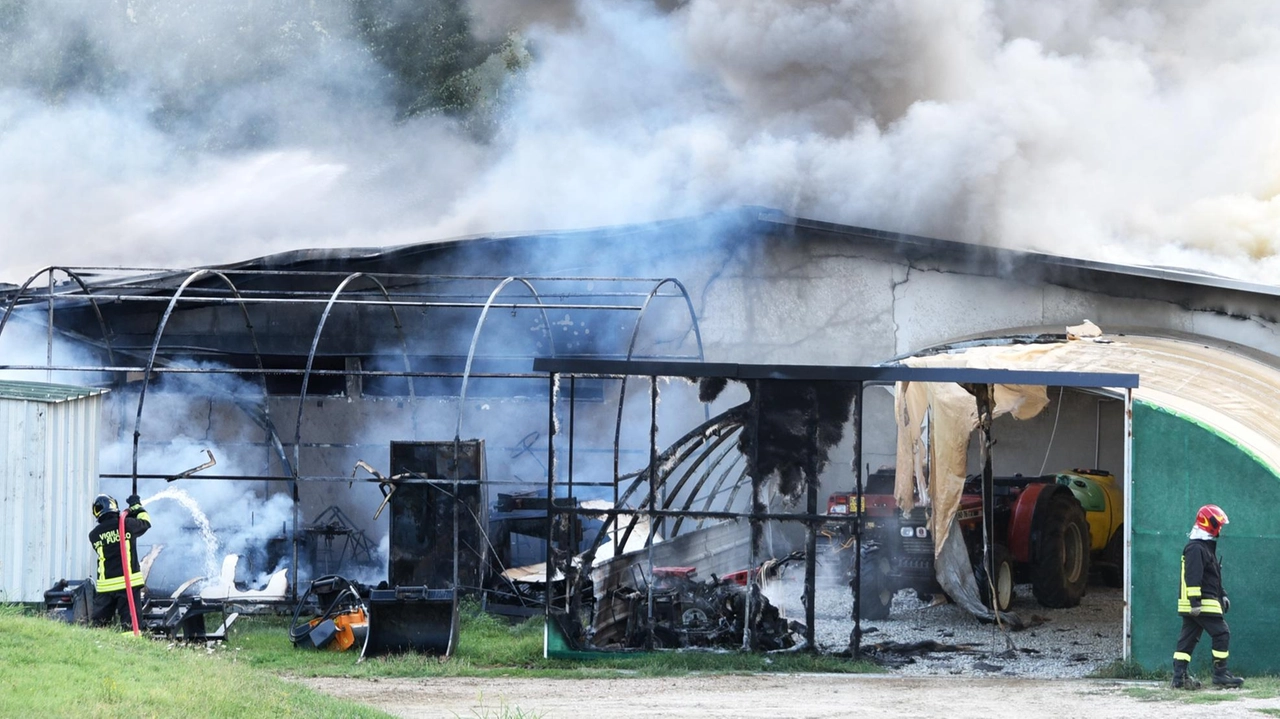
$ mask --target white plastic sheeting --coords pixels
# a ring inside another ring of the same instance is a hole
[[[98,447],[103,395],[107,390],[40,383],[0,381],[0,527],[0,602],[43,602],[44,592],[60,579],[83,579],[91,576],[95,567],[87,535],[93,523],[90,507],[98,486]]]

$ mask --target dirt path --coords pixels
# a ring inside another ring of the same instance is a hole
[[[679,716],[753,718],[858,716],[862,717],[1011,719],[1027,717],[1079,717],[1083,719],[1164,719],[1184,712],[1188,705],[1159,701],[1141,701],[1123,694],[1129,683],[1101,680],[1051,680],[945,677],[902,677],[887,675],[768,675],[750,675],[564,680],[549,679],[467,678],[356,680],[348,679],[298,679],[318,691],[373,706],[397,716],[411,719],[518,716],[557,719],[586,716],[607,718]],[[1280,712],[1280,699],[1241,699],[1213,704],[1214,719],[1249,717],[1257,719]]]

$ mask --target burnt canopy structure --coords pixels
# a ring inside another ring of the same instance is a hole
[[[218,481],[237,484],[258,498],[233,507],[207,506],[212,523],[260,522],[271,497],[288,497],[293,514],[267,540],[258,573],[284,564],[294,569],[292,587],[308,572],[306,542],[332,541],[333,532],[385,535],[374,516],[373,477],[355,474],[361,463],[404,474],[394,442],[485,437],[502,448],[491,482],[509,492],[528,488],[543,471],[530,449],[547,430],[538,403],[546,388],[529,366],[534,356],[703,357],[701,338],[689,298],[680,282],[671,278],[466,276],[387,271],[388,257],[368,262],[302,253],[236,267],[181,272],[46,268],[11,293],[0,320],[6,369],[22,374],[76,378],[115,389],[107,415],[102,485],[118,493],[153,492],[182,476],[182,488],[225,504],[226,491],[205,489]],[[196,446],[218,454],[214,471],[178,475],[179,449]],[[606,388],[597,383],[582,393],[597,404]],[[333,516],[355,519],[361,527],[332,527]],[[488,486],[471,502],[484,514]],[[468,543],[479,556],[470,565],[484,562],[483,542]],[[463,573],[470,588],[479,589],[475,571]],[[237,519],[214,516],[220,508],[238,512]],[[186,577],[174,575],[154,583],[176,585]],[[456,570],[423,575],[457,578]],[[245,533],[262,535],[261,523]]]
[[[720,635],[750,650],[787,648],[778,638],[777,617],[760,593],[761,562],[772,558],[765,546],[766,525],[793,523],[803,527],[803,547],[795,556],[804,558],[804,645],[814,649],[817,530],[833,516],[819,512],[819,474],[851,415],[853,430],[852,485],[857,488],[859,507],[864,480],[860,471],[864,386],[902,382],[957,382],[975,394],[989,449],[992,385],[1051,385],[1060,387],[1115,388],[1129,396],[1139,379],[1133,374],[956,368],[799,366],[557,359],[536,360],[535,369],[550,373],[552,426],[558,426],[560,387],[569,379],[571,408],[573,383],[584,378],[647,378],[650,391],[650,462],[632,477],[621,495],[628,500],[609,509],[548,506],[547,553],[557,565],[547,573],[564,581],[547,583],[549,651],[664,646],[664,638],[674,638],[678,645],[698,645],[690,636]],[[662,449],[657,443],[661,378],[680,378],[699,382],[701,399],[710,400],[732,382],[746,386],[748,399],[695,428],[676,444]],[[740,610],[717,614],[713,605],[727,601],[721,591],[709,602],[687,580],[671,593],[673,573],[687,579],[700,570],[710,574],[713,591],[725,584],[726,568],[741,576]],[[587,513],[605,517],[598,544],[580,555],[555,551],[557,527],[572,527]],[[547,496],[574,495],[573,442],[576,427],[570,411],[566,427],[568,472],[560,479],[556,432],[548,446]],[[716,493],[683,492],[689,483],[698,488],[719,473],[717,486],[726,484],[725,457],[735,453],[745,458],[726,483],[734,492],[714,509]],[[857,654],[861,640],[860,585],[855,582],[851,650]],[[990,519],[993,492],[990,460],[983,468],[983,494]],[[844,515],[855,541],[861,544],[863,512]],[[680,522],[696,520],[701,528],[680,535]],[[986,562],[992,562],[994,534],[987,530]],[[597,547],[613,545],[606,560],[598,563]],[[632,547],[625,538],[639,530],[646,536]],[[673,560],[697,566],[674,568],[661,566]],[[733,499],[744,486],[746,501],[738,505]],[[730,556],[741,563],[736,567],[724,566]],[[667,606],[668,622],[659,621]],[[782,499],[780,509],[769,497]],[[674,522],[671,533],[660,530]]]

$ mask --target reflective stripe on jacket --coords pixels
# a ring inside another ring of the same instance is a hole
[[[1222,614],[1221,599],[1224,595],[1222,584],[1220,564],[1216,556],[1216,541],[1195,539],[1188,542],[1184,549],[1181,564],[1181,580],[1180,593],[1177,607],[1179,614],[1189,614],[1194,606],[1199,606],[1203,614]]]
[[[95,587],[97,592],[121,591],[126,588],[119,536],[119,513],[109,512],[99,517],[99,523],[89,532],[89,538],[97,556],[97,572]],[[150,528],[150,516],[140,504],[129,508],[129,514],[125,519],[125,529],[130,572],[129,577],[131,585],[138,588],[144,584],[145,578],[140,567],[136,549],[136,539]]]

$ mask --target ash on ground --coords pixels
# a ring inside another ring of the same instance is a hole
[[[925,602],[910,589],[895,594],[889,619],[863,621],[862,651],[894,673],[912,676],[978,675],[1047,678],[1080,678],[1122,659],[1123,590],[1091,585],[1078,607],[1051,610],[1038,604],[1029,584],[1017,586],[1011,609],[1027,627],[1017,632],[980,621],[956,604]],[[851,613],[853,598],[848,587],[819,584],[815,600],[815,639],[823,653],[848,651],[854,626]],[[799,584],[785,581],[765,591],[772,601],[784,607],[788,617],[803,621],[804,615]],[[895,651],[877,652],[876,646],[893,646]]]

